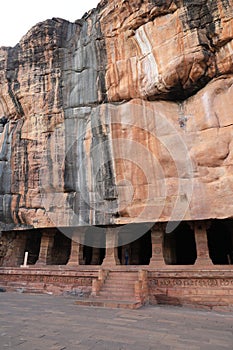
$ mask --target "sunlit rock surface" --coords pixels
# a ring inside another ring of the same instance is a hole
[[[100,2],[99,6],[74,23],[55,18],[38,24],[31,29],[14,48],[0,48],[0,220],[2,229],[65,226],[110,225],[139,222],[192,220],[233,217],[233,116],[232,112],[233,86],[233,0],[203,1],[109,0]]]

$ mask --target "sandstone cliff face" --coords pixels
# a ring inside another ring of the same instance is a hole
[[[233,93],[233,0],[200,1],[110,0],[101,2],[98,7],[73,24],[59,18],[48,20],[33,27],[15,48],[0,48],[0,219],[2,229],[65,226],[109,225],[138,222],[224,218],[233,216],[233,150],[233,118],[231,108]]]

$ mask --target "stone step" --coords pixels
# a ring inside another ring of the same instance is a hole
[[[116,285],[118,286],[108,285],[104,285],[102,289],[102,290],[115,291],[113,290],[122,291],[130,291],[134,292],[134,284],[133,286],[129,285],[131,286],[122,286]]]
[[[104,286],[105,285],[113,285],[117,287],[118,286],[131,286],[135,285],[136,280],[129,281],[127,280],[128,281],[124,280],[114,280],[116,279],[112,280],[109,279],[105,280]]]
[[[106,288],[104,287],[99,291],[109,293],[109,294],[111,293],[115,293],[113,292],[120,294],[125,293],[134,294],[135,291],[134,288],[127,288],[129,289],[125,288],[120,289],[118,288],[110,288],[112,287]]]
[[[119,296],[105,295],[101,295],[103,296],[96,296],[96,300],[100,301],[103,300],[107,300],[122,301],[127,300],[131,302],[135,302],[138,300],[134,297],[128,296],[121,296],[117,295]]]
[[[101,290],[98,294],[99,295],[104,295],[102,294],[109,295],[116,295],[121,296],[125,295],[134,296],[134,292],[128,291],[110,291],[110,292],[105,290]]]
[[[119,280],[113,279],[107,279],[105,282],[105,284],[120,285],[134,285],[136,280],[137,279],[132,280],[128,280],[120,279]]]
[[[98,300],[98,306],[102,306],[106,305],[106,300],[109,307],[113,307],[136,308],[142,305],[136,300],[134,290],[134,286],[136,281],[138,277],[138,273],[134,273],[110,272],[102,288],[96,297],[90,301],[90,305],[95,305]]]
[[[119,277],[120,278],[113,277],[115,278],[110,277],[108,278],[107,278],[104,284],[105,285],[111,285],[116,287],[121,286],[134,286],[134,285],[137,280],[138,279],[133,278],[127,279]]]
[[[127,271],[129,272],[123,271],[110,271],[110,274],[116,276],[123,276],[121,275],[130,276],[138,276],[138,272],[136,271]]]
[[[107,299],[118,300],[132,300],[130,301],[134,300],[134,301],[136,300],[135,296],[129,295],[112,295],[106,294],[102,294],[95,297],[99,300],[101,299],[105,299],[109,300]]]
[[[95,299],[82,299],[84,300],[79,300],[75,301],[75,305],[86,306],[100,307],[113,308],[132,309],[137,309],[143,306],[142,305],[140,302],[128,300],[116,300],[106,299],[108,300],[103,299],[99,300]]]
[[[118,290],[134,290],[135,286],[134,288],[134,284],[128,285],[122,285],[116,284],[118,285],[112,284],[111,284],[107,283],[109,284],[104,284],[103,286],[104,290],[105,288],[111,290],[113,289]]]
[[[126,292],[130,294],[134,294],[135,288],[134,290],[134,286],[116,286],[108,285],[104,285],[101,290],[102,291],[106,291],[104,292],[111,293],[115,292],[118,293],[126,293]]]
[[[113,274],[115,275],[110,274],[108,278],[110,279],[117,280],[137,280],[138,276],[139,275],[126,275],[123,273],[118,275]]]
[[[114,289],[110,290],[106,289],[101,289],[103,290],[100,290],[98,295],[102,295],[100,294],[105,293],[107,295],[130,295],[134,296],[135,292],[134,290],[118,290]]]
[[[135,282],[135,281],[129,283],[124,281],[120,283],[119,283],[115,281],[107,281],[109,280],[105,281],[104,286],[108,286],[109,287],[111,286],[115,288],[123,288],[125,287],[134,288]]]
[[[111,271],[110,274],[111,276],[115,276],[119,277],[120,276],[133,277],[137,277],[138,275],[138,273],[136,272],[126,272],[122,271],[121,273],[121,271],[117,272]]]
[[[99,291],[98,295],[102,295],[104,293],[106,295],[118,295],[120,296],[125,295],[134,296],[135,294],[135,292],[130,290],[107,290],[103,289]]]
[[[138,279],[129,279],[131,280],[123,279],[119,279],[107,278],[105,282],[105,284],[114,285],[118,287],[121,286],[128,285],[132,285],[130,286],[134,285],[137,280]]]

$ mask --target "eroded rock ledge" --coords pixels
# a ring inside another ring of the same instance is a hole
[[[109,225],[137,222],[180,220],[197,220],[213,218],[229,218],[233,216],[233,165],[232,160],[233,120],[231,106],[233,95],[233,4],[232,0],[200,1],[110,0],[100,2],[99,6],[74,23],[55,18],[48,20],[33,27],[14,48],[1,48],[0,53],[0,219],[2,229],[66,226]]]

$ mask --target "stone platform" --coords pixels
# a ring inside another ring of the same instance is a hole
[[[56,295],[66,294],[76,296],[78,304],[97,306],[124,307],[128,303],[130,309],[145,304],[154,304],[189,305],[202,308],[201,307],[218,310],[233,310],[233,272],[231,266],[216,266],[211,269],[205,269],[192,266],[188,267],[180,266],[167,266],[162,269],[151,269],[147,266],[120,266],[106,270],[100,269],[100,266],[81,266],[77,267],[51,266],[37,268],[33,267],[25,268],[0,268],[0,287],[4,287],[8,291],[20,291],[26,293],[44,293]],[[101,273],[106,275],[101,282]]]

